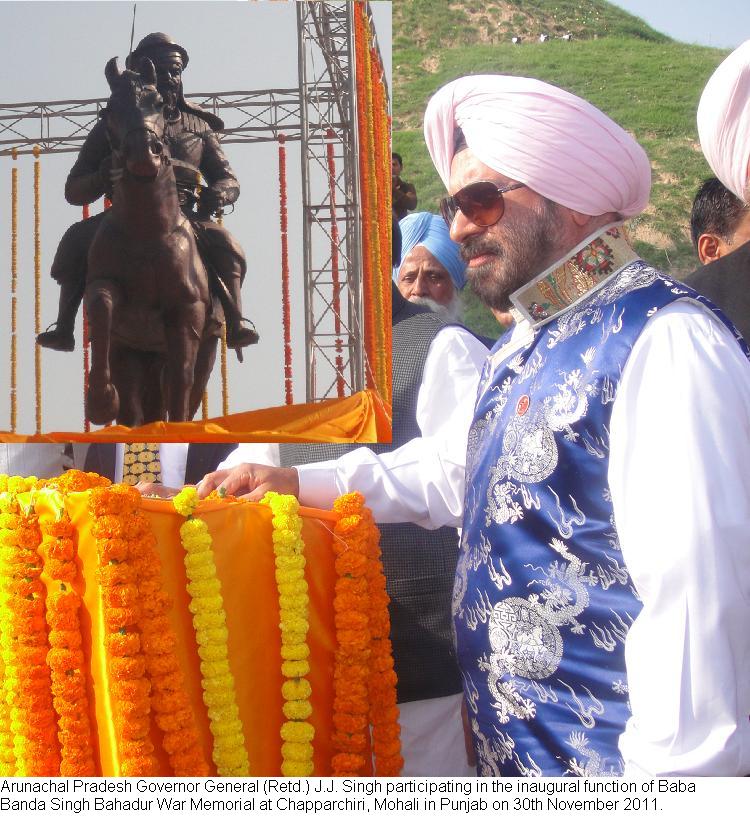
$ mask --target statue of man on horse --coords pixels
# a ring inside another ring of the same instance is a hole
[[[233,348],[246,347],[259,341],[256,331],[246,325],[242,315],[240,288],[246,272],[246,260],[241,247],[225,229],[210,219],[211,215],[234,203],[239,195],[239,184],[221,148],[216,133],[224,127],[220,118],[185,100],[181,76],[189,61],[188,52],[165,33],[152,33],[143,38],[129,57],[128,67],[136,70],[144,57],[150,59],[156,68],[157,88],[164,100],[165,140],[174,163],[181,209],[190,219],[197,236],[202,257],[213,274],[212,291],[219,296],[227,320],[227,344]],[[71,352],[74,347],[74,323],[84,292],[88,251],[102,216],[98,215],[73,225],[62,238],[50,271],[60,286],[59,312],[56,323],[36,339],[41,346]],[[67,179],[65,190],[66,199],[73,205],[85,205],[105,196],[112,198],[113,180],[121,174],[117,153],[113,153],[103,120],[99,120],[87,138]],[[206,184],[196,198],[199,174],[203,175]]]

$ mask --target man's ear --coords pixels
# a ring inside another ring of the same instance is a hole
[[[702,264],[706,264],[719,259],[725,254],[725,243],[721,237],[712,233],[705,233],[699,236],[698,243],[698,256]]]
[[[589,224],[592,220],[592,216],[587,214],[582,213],[571,209],[569,209],[569,213],[571,218],[575,224],[579,227],[583,227]]]

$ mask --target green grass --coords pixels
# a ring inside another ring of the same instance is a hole
[[[644,21],[602,0],[466,0],[461,3],[450,0],[393,0],[394,51],[417,45],[423,50],[437,50],[458,45],[472,45],[479,42],[498,43],[506,42],[513,36],[520,36],[526,40],[537,40],[542,32],[558,37],[570,31],[576,39],[589,39],[621,36],[652,41],[669,41],[667,37],[648,26]]]
[[[523,8],[525,13],[542,6],[548,16],[555,8],[571,15],[576,7],[600,15],[597,26],[616,35],[575,41],[523,42],[519,47],[506,42],[491,44],[477,40],[471,46],[452,44],[426,54],[415,36],[407,46],[394,48],[394,149],[404,156],[404,178],[416,184],[420,210],[437,211],[438,202],[445,192],[425,149],[421,125],[426,101],[443,83],[466,74],[501,73],[524,75],[548,81],[586,98],[631,132],[645,148],[652,162],[653,182],[650,205],[642,215],[629,223],[636,249],[650,262],[677,277],[684,277],[698,265],[689,237],[689,215],[695,191],[710,172],[699,148],[695,119],[696,106],[706,81],[727,51],[673,42],[607,3],[553,0],[532,2],[492,4]],[[427,6],[442,7],[443,3],[421,3],[416,0],[410,13],[421,21],[419,31],[433,32],[426,25]],[[452,15],[473,5],[469,2],[453,3]],[[404,3],[394,3],[394,19],[403,13]],[[474,301],[466,300],[474,327]],[[566,26],[569,18],[561,16],[561,25]]]

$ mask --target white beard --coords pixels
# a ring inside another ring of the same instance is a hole
[[[441,304],[429,297],[410,297],[407,301],[426,307],[436,313],[447,322],[452,323],[462,323],[463,319],[463,305],[460,295],[456,292],[450,302],[446,305]]]

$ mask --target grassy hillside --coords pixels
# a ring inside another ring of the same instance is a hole
[[[433,168],[423,142],[421,124],[425,104],[432,93],[444,83],[462,75],[493,72],[532,76],[554,83],[591,101],[632,133],[649,153],[653,171],[652,199],[644,214],[630,222],[630,233],[639,252],[649,261],[680,278],[697,266],[689,235],[689,216],[692,199],[702,179],[711,174],[698,145],[695,112],[704,83],[727,52],[672,41],[613,5],[597,0],[540,0],[519,2],[396,0],[393,11],[396,35],[394,42],[394,148],[404,156],[404,179],[416,183],[420,209],[434,211],[445,190]],[[518,47],[508,40],[515,30],[495,26],[490,33],[484,20],[488,15],[522,28],[524,39]],[[554,39],[540,44],[538,34],[573,31],[573,41]],[[475,305],[470,302],[472,326],[493,327],[490,317],[475,318]],[[446,21],[454,21],[453,37]]]

